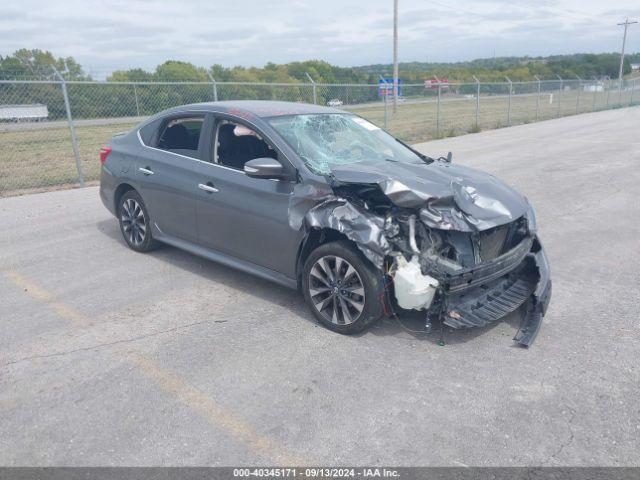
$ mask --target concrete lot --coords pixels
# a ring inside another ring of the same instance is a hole
[[[554,295],[538,341],[528,350],[512,346],[515,319],[482,330],[446,334],[446,346],[437,346],[438,335],[411,334],[390,320],[357,337],[342,337],[316,325],[299,294],[168,247],[144,256],[125,248],[116,223],[99,202],[96,187],[0,199],[0,465],[84,465],[390,464],[395,465],[640,465],[640,342],[638,305],[640,301],[640,108],[588,114],[423,144],[420,148],[433,155],[454,151],[454,161],[489,170],[517,187],[533,201],[553,271]]]

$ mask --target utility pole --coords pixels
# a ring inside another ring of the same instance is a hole
[[[396,113],[397,111],[398,78],[398,0],[394,0],[394,12],[393,35],[394,37],[393,42],[393,112]]]
[[[629,22],[628,16],[624,23],[618,23],[617,26],[624,26],[624,30],[622,48],[620,61],[618,85],[619,89],[619,100],[621,100],[622,88],[623,67],[624,61],[625,50],[627,31],[629,25],[639,23],[636,21]]]

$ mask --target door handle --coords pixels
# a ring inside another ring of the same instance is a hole
[[[154,173],[153,171],[146,167],[139,167],[138,170],[144,174],[148,176],[151,175],[155,174]]]
[[[198,184],[198,188],[208,193],[216,193],[220,191],[212,185],[211,181],[206,184],[201,184],[203,183]]]

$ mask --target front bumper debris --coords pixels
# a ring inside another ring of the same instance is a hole
[[[540,275],[540,279],[534,291],[529,299],[529,303],[523,314],[521,325],[519,330],[514,338],[515,341],[524,346],[530,346],[535,339],[539,331],[544,316],[550,301],[552,290],[552,284],[548,262],[544,251],[540,245],[540,250],[534,254],[536,264]]]
[[[519,309],[523,312],[521,326],[514,340],[523,345],[531,345],[538,332],[552,292],[548,263],[536,234],[537,226],[532,207],[526,199],[492,176],[437,160],[420,164],[397,162],[361,162],[333,167],[325,182],[298,184],[290,198],[289,222],[292,229],[302,229],[308,234],[318,232],[321,238],[325,231],[334,231],[350,240],[381,274],[388,298],[383,307],[392,313],[395,307],[426,312],[425,331],[430,330],[433,321],[457,329],[485,326]]]
[[[499,278],[467,289],[460,293],[450,292],[445,295],[445,306],[442,320],[445,325],[455,329],[482,327],[500,319],[524,305],[520,327],[514,338],[517,343],[524,346],[530,346],[537,336],[551,296],[551,282],[548,260],[537,237],[532,244],[530,250],[519,265],[515,269]]]

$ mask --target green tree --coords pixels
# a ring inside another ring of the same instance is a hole
[[[108,78],[107,76],[107,81],[132,82],[148,82],[153,80],[154,76],[152,73],[143,70],[139,68],[134,68],[136,69],[114,71]]]
[[[169,60],[156,67],[154,79],[160,81],[192,81],[196,82],[209,80],[206,74],[206,70],[187,62]]]
[[[50,77],[53,72],[52,67],[55,67],[59,72],[63,73],[66,79],[73,80],[82,80],[91,79],[84,72],[81,66],[73,57],[60,58],[55,58],[51,52],[38,49],[19,49],[10,56],[0,59],[0,69],[6,77],[26,77],[37,78]]]

